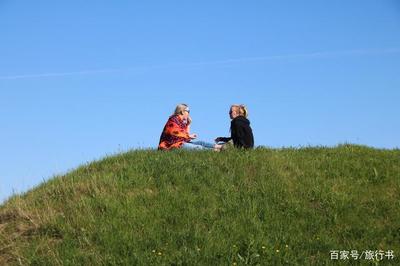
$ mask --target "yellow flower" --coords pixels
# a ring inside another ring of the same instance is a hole
[[[158,252],[158,255],[161,256],[163,254],[160,252]]]
[[[152,250],[153,253],[157,252],[155,251],[157,250]]]
[[[262,246],[262,249],[266,249],[266,247],[264,246]]]
[[[279,249],[277,249],[276,252],[279,253]]]

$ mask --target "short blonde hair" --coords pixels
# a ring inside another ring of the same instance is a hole
[[[231,109],[235,109],[238,114],[240,115],[238,116],[243,116],[247,118],[248,116],[248,111],[246,106],[242,104],[233,104],[231,107]]]

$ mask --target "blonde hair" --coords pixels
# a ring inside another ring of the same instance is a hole
[[[183,103],[177,105],[173,114],[174,115],[182,115],[184,111],[188,110],[189,108],[189,106],[187,104]],[[192,121],[191,117],[189,116],[188,115],[187,124],[188,125],[190,125]]]
[[[243,116],[247,118],[248,116],[248,111],[246,106],[242,104],[235,104],[231,106],[231,110],[232,109],[234,108],[239,115],[239,116]]]

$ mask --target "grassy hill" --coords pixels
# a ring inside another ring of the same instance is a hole
[[[133,151],[103,159],[83,166],[63,176],[58,176],[21,196],[15,196],[0,207],[0,264],[67,265],[292,265],[330,265],[358,263],[392,265],[400,264],[400,150],[380,150],[356,145],[342,145],[334,148],[318,147],[311,148],[258,149],[251,151],[229,151],[218,153],[203,151],[196,152],[186,151],[161,152],[150,150]],[[394,250],[395,258],[371,261],[364,258],[357,260],[331,260],[332,250],[345,251],[357,250],[359,254],[367,250],[378,251]]]

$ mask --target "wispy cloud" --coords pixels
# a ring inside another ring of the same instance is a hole
[[[389,48],[387,49],[363,49],[353,50],[331,51],[306,53],[279,55],[266,56],[248,57],[199,62],[192,62],[168,64],[148,66],[127,68],[101,69],[97,69],[66,72],[31,74],[16,75],[0,76],[0,80],[11,80],[24,79],[37,78],[58,77],[80,75],[99,74],[103,73],[124,72],[135,72],[163,69],[167,69],[208,66],[217,65],[231,65],[241,63],[247,63],[263,61],[293,59],[310,58],[318,58],[340,56],[359,56],[376,55],[400,53],[400,48]]]

